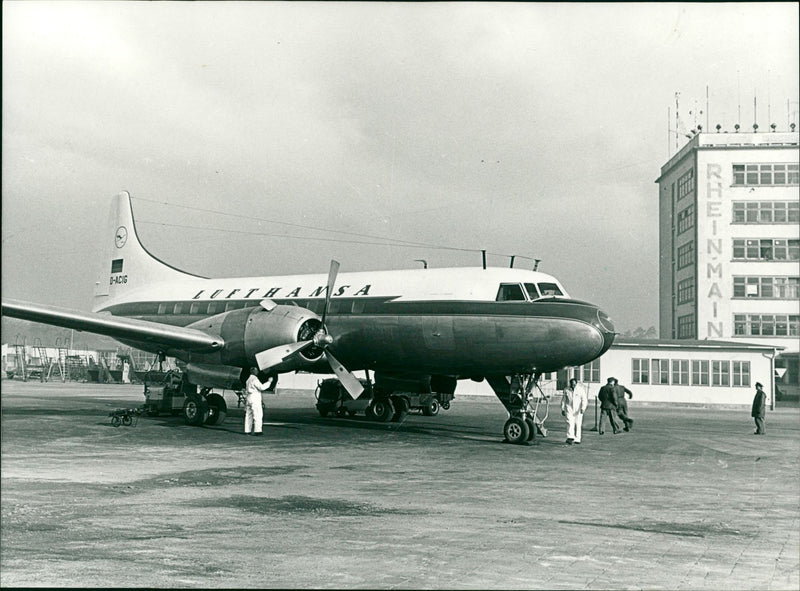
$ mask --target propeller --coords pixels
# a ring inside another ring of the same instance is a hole
[[[255,355],[259,369],[263,371],[283,363],[299,352],[308,347],[315,346],[322,350],[328,363],[340,382],[353,399],[357,399],[363,391],[363,387],[359,380],[340,363],[326,348],[333,343],[333,337],[329,335],[325,324],[334,286],[340,265],[337,261],[331,260],[327,283],[326,297],[321,320],[321,326],[312,339],[278,346],[260,352]]]

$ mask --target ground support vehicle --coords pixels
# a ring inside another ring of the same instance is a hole
[[[454,397],[454,393],[395,391],[383,391],[368,380],[360,380],[365,391],[356,400],[352,399],[338,380],[333,378],[322,380],[318,385],[315,393],[317,400],[316,407],[321,416],[335,415],[340,417],[353,416],[362,413],[369,419],[381,422],[401,422],[411,410],[421,411],[425,416],[435,416],[441,408],[448,410]]]
[[[182,415],[186,423],[190,425],[217,425],[223,422],[227,414],[227,405],[224,399],[220,394],[212,392],[212,388],[204,387],[198,392],[196,386],[188,382],[186,375],[179,370],[169,370],[160,384],[149,384],[146,378],[144,384],[145,403],[143,407],[149,416],[156,416],[163,414]]]

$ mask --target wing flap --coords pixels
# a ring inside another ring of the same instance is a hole
[[[2,314],[11,317],[99,334],[119,339],[127,339],[200,353],[210,353],[222,349],[225,344],[221,337],[198,330],[147,321],[96,313],[90,313],[57,307],[12,300],[2,301]]]

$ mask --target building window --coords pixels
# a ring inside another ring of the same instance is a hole
[[[693,277],[686,279],[679,282],[677,286],[678,304],[690,302],[694,300],[694,279]]]
[[[635,384],[649,384],[649,359],[632,359],[632,382]]]
[[[690,169],[678,179],[678,200],[679,200],[693,192],[693,169]]]
[[[733,281],[733,298],[740,298],[767,299],[782,299],[787,300],[800,299],[800,277],[770,277],[748,276],[734,276]]]
[[[733,164],[733,186],[775,186],[798,185],[798,168],[800,166],[796,163],[781,163],[767,164],[761,163],[757,164]]]
[[[730,361],[712,361],[712,386],[730,386]]]
[[[669,384],[669,375],[670,363],[668,359],[651,359],[651,366],[652,370],[651,373],[652,377],[651,384]]]
[[[592,362],[583,366],[574,367],[573,377],[580,382],[589,382],[600,383],[600,359],[597,359]]]
[[[758,261],[791,261],[800,260],[800,240],[774,239],[741,239],[735,238],[733,241],[733,260]]]
[[[689,360],[678,360],[674,359],[671,360],[672,374],[672,384],[677,385],[689,385]]]
[[[750,362],[746,361],[732,361],[732,386],[750,386]]]
[[[795,223],[800,222],[800,202],[792,201],[741,201],[733,203],[733,209],[732,224],[772,224]]]
[[[783,337],[790,336],[795,337],[800,335],[800,315],[762,314],[734,314],[734,336],[762,336],[773,337],[771,336]]]
[[[692,385],[707,386],[709,385],[709,361],[705,360],[692,360]]]
[[[694,314],[691,314],[678,317],[678,338],[691,338],[695,336],[694,323]]]
[[[695,211],[694,204],[687,207],[678,213],[677,220],[677,231],[678,235],[694,227]]]
[[[694,261],[694,246],[693,242],[689,242],[677,248],[677,268],[680,269],[692,265]]]

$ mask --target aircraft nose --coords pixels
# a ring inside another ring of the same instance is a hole
[[[603,348],[601,354],[606,352],[613,344],[616,334],[615,327],[610,317],[605,312],[598,308],[597,311],[597,320],[603,336]]]

